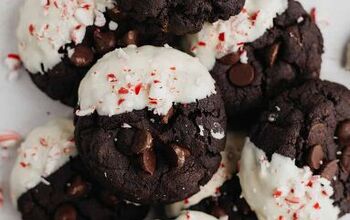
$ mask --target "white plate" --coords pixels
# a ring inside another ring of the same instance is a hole
[[[6,78],[8,70],[2,62],[8,53],[16,52],[15,29],[17,20],[18,6],[25,0],[0,0],[0,22],[1,26],[0,33],[0,98],[1,102],[0,113],[1,117],[0,124],[0,132],[8,130],[14,130],[24,135],[33,128],[44,123],[50,118],[61,116],[68,116],[72,113],[71,109],[51,100],[38,90],[32,83],[27,75],[21,71],[19,80],[10,83]],[[323,57],[322,79],[327,79],[341,83],[350,88],[350,72],[345,71],[342,66],[345,45],[350,38],[350,0],[301,0],[307,9],[316,6],[318,23],[324,35],[326,52]],[[13,153],[9,159],[2,159],[0,156],[0,186],[4,191],[5,200],[4,205],[0,210],[0,220],[17,220],[21,217],[10,204],[8,192],[8,176],[13,160]],[[344,219],[350,220],[350,217]]]

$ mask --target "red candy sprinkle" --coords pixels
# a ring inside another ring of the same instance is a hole
[[[206,46],[206,43],[202,41],[199,41],[198,44],[200,46]]]
[[[156,84],[161,82],[159,80],[156,80],[152,81]]]
[[[312,181],[309,181],[307,185],[308,187],[312,187],[313,185]]]
[[[299,198],[295,197],[289,197],[291,198],[287,198],[284,200],[288,203],[294,204],[298,204],[300,202]]]
[[[20,165],[24,168],[28,167],[27,166],[27,164],[23,162],[20,162]]]
[[[317,18],[316,17],[316,8],[312,8],[310,12],[310,14],[312,22],[314,22],[315,23]]]
[[[123,87],[121,87],[118,91],[119,94],[128,94],[129,92],[129,90]]]
[[[315,208],[313,209],[320,209],[321,208],[318,202],[316,203],[315,203],[313,207]]]
[[[87,9],[85,10],[89,10],[91,6],[92,5],[86,4],[81,8]]]
[[[45,147],[49,146],[48,145],[47,141],[43,138],[40,138],[40,144]]]
[[[298,220],[298,218],[297,213],[294,213],[293,216],[293,220]]]
[[[77,30],[81,28],[83,26],[80,24],[76,26],[75,29]]]
[[[223,32],[221,33],[220,33],[218,38],[219,38],[220,41],[225,41],[225,33]]]
[[[284,217],[283,216],[279,216],[278,219],[279,220],[284,220]]]
[[[280,197],[282,194],[282,192],[278,190],[277,190],[273,193],[273,197],[276,198]]]
[[[21,60],[19,55],[17,54],[8,54],[7,57],[11,59],[15,59],[20,61]]]
[[[250,16],[250,20],[251,20],[253,25],[255,25],[256,20],[260,12],[260,10],[254,13]]]
[[[33,24],[30,24],[28,30],[29,28],[29,32],[33,37],[35,29],[35,28]]]
[[[139,83],[139,84],[135,86],[135,94],[138,95],[139,94],[142,87],[142,83]]]
[[[118,81],[116,77],[113,73],[109,73],[111,74],[107,74],[107,80],[110,82],[117,82]]]
[[[124,99],[119,99],[118,101],[118,105],[120,105],[126,100]]]

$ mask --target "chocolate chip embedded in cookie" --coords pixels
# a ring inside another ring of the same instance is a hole
[[[298,2],[291,0],[273,0],[266,2],[258,0],[247,0],[244,8],[239,15],[233,16],[228,20],[205,25],[199,33],[187,36],[185,42],[185,49],[197,57],[208,67],[222,92],[228,118],[234,126],[240,129],[244,126],[248,128],[256,121],[259,114],[269,99],[276,96],[283,90],[301,84],[306,80],[318,78],[321,64],[321,56],[323,52],[323,38],[317,26]]]
[[[48,123],[47,125],[37,128],[30,133],[20,148],[18,157],[11,175],[11,193],[14,205],[18,208],[24,220],[46,220],[53,219],[57,220],[94,219],[129,219],[138,220],[144,218],[148,211],[148,207],[130,204],[118,198],[115,194],[108,191],[102,187],[89,177],[88,172],[84,170],[80,157],[78,156],[73,138],[73,132],[74,128],[71,120],[59,119]]]
[[[137,22],[143,25],[144,28],[150,31],[162,31],[168,33],[172,33],[177,35],[181,35],[189,33],[199,32],[204,22],[214,22],[220,19],[226,20],[231,16],[239,13],[243,7],[244,3],[244,0],[212,0],[208,1],[200,0],[192,1],[174,0],[170,1],[158,0],[146,0],[141,2],[136,0],[117,0],[118,6],[118,15],[121,17],[128,17],[131,22]]]
[[[243,190],[243,195],[251,207],[256,211],[258,216],[282,215],[285,219],[292,214],[304,219],[313,219],[318,216],[322,216],[322,219],[338,219],[338,214],[342,215],[350,211],[348,199],[350,194],[349,183],[349,148],[347,140],[349,135],[348,125],[350,117],[350,91],[342,85],[320,80],[312,80],[299,87],[283,93],[269,104],[269,108],[261,116],[258,123],[254,127],[250,136],[252,143],[248,142],[242,155],[239,175]],[[302,210],[293,209],[287,214],[287,207],[296,207],[303,206]],[[255,199],[258,195],[262,198],[259,202]],[[272,209],[267,209],[263,212],[263,207],[272,207]],[[257,193],[251,193],[254,188]]]
[[[227,138],[225,151],[221,153],[222,155],[222,162],[217,172],[213,176],[211,180],[204,186],[203,186],[199,192],[184,200],[165,206],[165,212],[168,218],[177,216],[184,210],[195,210],[207,213],[219,219],[231,219],[254,220],[256,219],[255,213],[251,211],[249,207],[241,196],[241,189],[238,177],[237,176],[238,162],[240,158],[241,151],[245,141],[245,137],[241,134],[234,133],[229,131],[227,134]]]
[[[106,55],[92,68],[83,80],[79,89],[79,105],[76,112],[76,127],[75,136],[80,153],[89,172],[104,186],[114,190],[124,198],[130,201],[141,203],[173,202],[181,200],[199,191],[200,186],[205,185],[219,167],[221,159],[220,152],[224,149],[226,125],[226,118],[220,93],[216,90],[215,83],[208,71],[198,60],[184,53],[169,47],[158,47],[148,46],[140,47],[130,46],[123,49],[119,49]]]
[[[47,1],[28,0],[24,2],[20,11],[19,22],[17,29],[18,49],[21,58],[32,79],[37,86],[50,97],[71,106],[75,106],[77,102],[77,92],[79,84],[81,80],[89,69],[96,61],[106,53],[113,50],[118,47],[123,47],[130,44],[142,45],[147,44],[156,45],[175,44],[175,36],[159,32],[150,33],[146,31],[135,31],[136,24],[129,21],[121,19],[114,21],[116,6],[111,0],[104,0],[100,1],[92,0],[87,1],[71,0]]]

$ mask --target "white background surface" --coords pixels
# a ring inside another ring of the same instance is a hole
[[[25,0],[0,0],[0,86],[0,132],[8,130],[14,130],[24,135],[33,128],[46,122],[49,118],[61,116],[69,116],[73,113],[71,109],[51,100],[39,91],[31,82],[28,76],[23,72],[20,73],[19,79],[11,83],[7,79],[8,70],[3,63],[3,61],[8,53],[16,52],[15,30],[18,14],[18,7]],[[317,11],[317,19],[325,39],[325,52],[323,60],[322,78],[342,83],[350,88],[350,72],[345,71],[343,67],[344,50],[347,41],[350,40],[350,0],[301,0],[308,10],[312,7],[316,7]],[[16,220],[20,219],[19,215],[10,204],[8,189],[8,176],[10,168],[12,164],[13,154],[10,159],[4,159],[0,157],[0,189],[4,189],[3,193],[5,197],[4,206],[0,208],[0,220]],[[0,154],[4,153],[0,148]],[[350,217],[345,219],[350,220]]]

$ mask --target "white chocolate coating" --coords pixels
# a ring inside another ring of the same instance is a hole
[[[10,181],[11,193],[12,201],[15,206],[17,205],[17,200],[23,193],[41,183],[50,184],[44,179],[56,171],[66,163],[68,162],[70,158],[76,156],[77,152],[73,137],[74,137],[74,128],[72,120],[62,119],[57,119],[50,122],[43,126],[37,128],[32,131],[21,145],[18,151],[18,155],[13,169],[11,174]]]
[[[81,43],[85,35],[86,27],[94,24],[98,26],[103,26],[103,18],[105,20],[103,13],[107,7],[112,7],[112,0],[25,0],[23,5],[20,10],[19,24],[17,28],[18,50],[21,58],[26,68],[32,73],[42,73],[52,68],[60,62],[63,55],[58,52],[59,49],[67,44],[72,43],[77,44]]]
[[[313,176],[309,167],[299,168],[295,165],[295,161],[290,158],[277,154],[273,154],[271,161],[268,160],[265,153],[248,140],[242,153],[239,176],[242,189],[242,194],[252,209],[257,215],[259,220],[272,220],[276,219],[291,220],[295,219],[310,220],[338,220],[339,208],[334,206],[331,197],[334,193],[330,181],[319,176]]]
[[[246,53],[242,50],[245,43],[253,42],[263,35],[267,30],[273,27],[273,19],[278,15],[282,14],[288,8],[288,0],[246,0],[245,6],[241,13],[235,16],[233,16],[227,21],[220,20],[212,24],[206,23],[200,32],[192,35],[189,35],[185,41],[185,49],[193,54],[200,59],[200,60],[210,71],[214,66],[215,60],[221,58],[227,54],[239,52],[241,53],[241,61],[246,64],[247,60]]]
[[[79,116],[83,116],[91,114],[95,111],[100,115],[105,115],[110,116],[147,108],[156,114],[161,115],[166,115],[174,103],[186,104],[195,102],[216,93],[215,86],[215,82],[206,68],[196,59],[178,50],[168,47],[163,47],[145,46],[137,48],[136,46],[132,45],[125,48],[116,50],[107,54],[94,65],[81,82],[79,90],[79,103],[80,109],[75,113]]]

